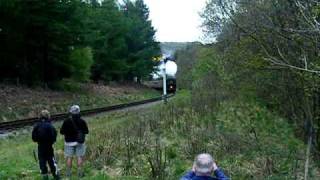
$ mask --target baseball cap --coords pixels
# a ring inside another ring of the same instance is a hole
[[[72,105],[70,108],[69,112],[72,114],[79,114],[80,112],[80,107],[77,105]]]

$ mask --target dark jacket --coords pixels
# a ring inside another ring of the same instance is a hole
[[[47,145],[52,146],[52,144],[56,141],[57,133],[56,129],[54,128],[49,119],[41,119],[41,121],[34,126],[32,133],[32,138],[34,142],[36,142],[40,145]]]
[[[215,177],[205,176],[196,176],[195,172],[191,171],[190,171],[183,176],[180,180],[229,180],[229,178],[225,175],[221,169],[218,169],[214,171],[214,173]]]
[[[89,132],[87,125],[87,123],[79,116],[72,116],[72,117],[64,121],[62,126],[60,130],[60,133],[65,136],[65,141],[68,142],[77,142],[78,130],[82,132],[84,134],[88,134]]]

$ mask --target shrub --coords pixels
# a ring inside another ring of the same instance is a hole
[[[71,75],[71,79],[72,79],[79,82],[84,82],[89,80],[91,74],[90,73],[91,67],[93,63],[93,58],[92,49],[88,47],[84,48],[77,48],[72,51],[69,58],[70,63]]]

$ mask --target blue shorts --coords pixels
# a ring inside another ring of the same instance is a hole
[[[65,145],[64,150],[65,157],[70,157],[74,156],[81,157],[85,155],[86,148],[85,144],[82,144],[78,143],[78,144],[73,146]]]

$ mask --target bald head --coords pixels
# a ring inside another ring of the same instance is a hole
[[[195,171],[195,172],[197,175],[208,176],[212,173],[213,169],[213,159],[211,155],[209,154],[199,154],[195,159],[194,165]]]

